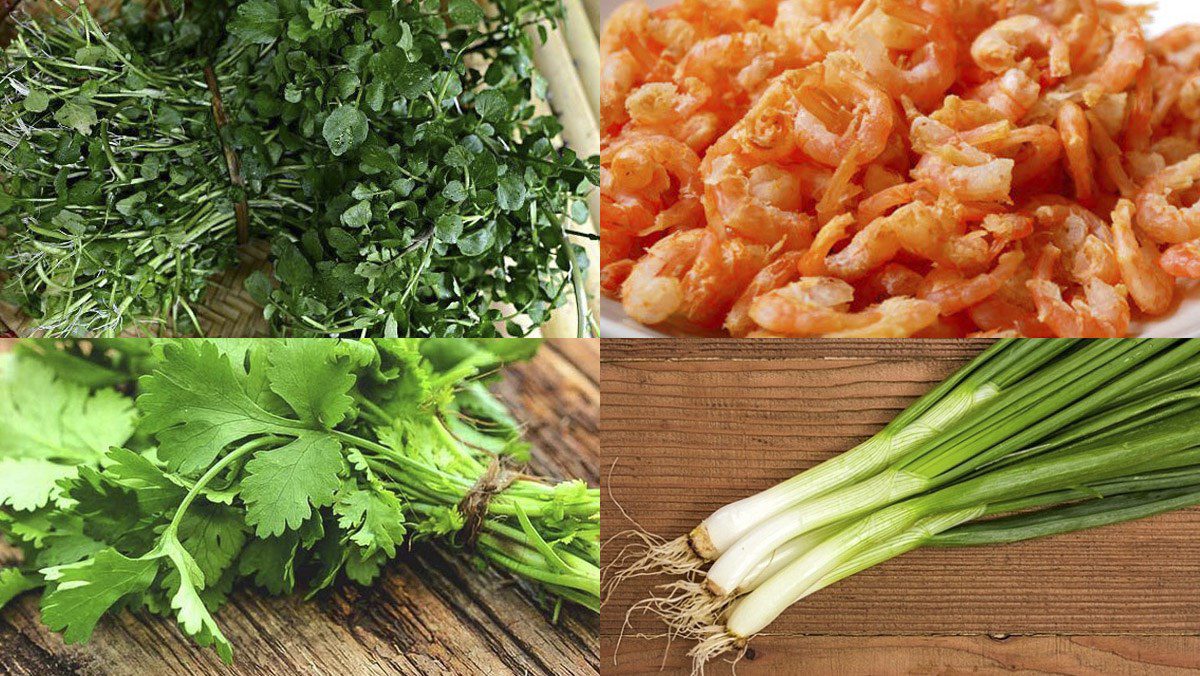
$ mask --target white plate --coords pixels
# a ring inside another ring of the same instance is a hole
[[[1193,283],[1185,286],[1180,308],[1167,317],[1134,325],[1134,333],[1148,337],[1200,337],[1200,284]],[[665,337],[682,331],[664,331],[659,327],[649,327],[639,324],[628,317],[618,301],[605,297],[601,302],[600,333],[605,338],[638,338]],[[1148,34],[1156,35],[1174,26],[1185,23],[1200,23],[1200,3],[1195,0],[1159,0],[1148,29]],[[616,0],[601,0],[602,17],[606,20],[609,14],[621,3]],[[652,8],[668,4],[669,0],[646,0]]]

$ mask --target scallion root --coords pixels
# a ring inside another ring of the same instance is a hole
[[[690,577],[707,563],[693,552],[686,536],[682,536],[669,541],[640,529],[631,529],[613,537],[632,537],[642,542],[625,545],[618,557],[604,568],[603,598],[605,603],[619,585],[629,579],[657,575]],[[633,561],[625,566],[625,560],[634,557]],[[636,551],[643,551],[640,557],[636,555]]]
[[[706,629],[719,623],[728,607],[736,599],[729,597],[717,597],[707,590],[702,582],[690,580],[679,580],[655,587],[655,592],[633,605],[629,610],[626,617],[635,612],[648,613],[657,617],[667,625],[669,636],[698,640],[707,636]]]
[[[705,628],[704,632],[705,636],[687,653],[693,659],[692,676],[703,676],[705,665],[717,657],[734,650],[738,651],[738,655],[729,661],[735,665],[745,655],[746,645],[746,639],[732,635],[721,623]]]

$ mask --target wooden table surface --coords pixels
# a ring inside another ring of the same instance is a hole
[[[1200,672],[1200,508],[1087,532],[992,548],[915,551],[825,589],[788,610],[737,666],[738,674],[915,674],[950,673],[1163,674]],[[603,468],[607,499],[602,516],[607,538],[629,527],[613,501],[649,531],[672,538],[685,533],[717,507],[766,488],[876,432],[901,409],[984,348],[986,341],[642,341],[605,341],[601,366]],[[627,608],[646,594],[651,583],[644,578],[621,587],[602,611],[602,668],[605,674],[683,674],[690,665],[681,641],[664,657],[665,641],[640,639],[628,634],[661,632],[652,617],[635,615],[617,654],[616,643]],[[728,674],[729,665],[714,662],[707,674]]]
[[[212,651],[200,649],[178,632],[172,620],[128,612],[101,620],[90,644],[68,646],[40,623],[36,595],[26,595],[0,613],[0,674],[39,676],[65,674],[152,676],[258,675],[495,674],[555,674],[566,676],[597,673],[599,619],[588,610],[565,609],[555,627],[530,593],[505,575],[489,570],[481,573],[463,559],[435,546],[421,545],[388,567],[376,585],[365,589],[347,582],[307,603],[297,596],[272,598],[253,591],[238,592],[215,617],[235,647],[234,667],[225,667]],[[527,438],[535,444],[533,470],[548,476],[585,478],[593,487],[599,483],[598,378],[599,342],[594,340],[549,341],[533,362],[512,366],[497,391],[529,426]]]

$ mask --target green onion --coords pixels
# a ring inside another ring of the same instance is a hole
[[[1017,463],[919,497],[885,507],[850,524],[782,569],[735,605],[726,626],[732,637],[746,638],[759,632],[786,608],[813,591],[817,583],[851,558],[862,547],[896,538],[925,519],[950,512],[978,510],[982,516],[990,502],[1023,497],[1121,476],[1149,461],[1200,446],[1200,429],[1195,424],[1195,411],[1187,411],[1155,424],[1153,430],[1135,430],[1123,436],[1099,441],[1087,441]]]
[[[620,557],[615,564],[620,570],[610,575],[607,584],[610,591],[627,578],[662,573],[677,575],[690,573],[717,558],[757,526],[797,505],[874,475],[994,399],[1028,375],[1072,349],[1078,340],[1006,340],[995,343],[970,363],[911,405],[876,435],[847,452],[809,469],[769,489],[719,509],[694,528],[688,536],[665,541],[641,533],[649,543],[646,553],[632,563],[622,566]]]
[[[1200,341],[1155,340],[1027,341],[999,342],[958,373],[927,394],[866,443],[768,490],[720,509],[692,531],[685,557],[678,548],[681,540],[651,542],[652,566],[644,559],[609,580],[662,571],[690,578],[659,586],[660,593],[634,606],[661,616],[673,635],[698,640],[691,652],[697,668],[720,653],[742,646],[795,602],[850,575],[921,546],[969,546],[1005,543],[1112,524],[1200,503]],[[701,581],[693,576],[705,559],[715,558]]]
[[[887,469],[865,480],[795,505],[759,523],[718,558],[706,575],[707,587],[717,597],[735,593],[759,561],[790,540],[812,529],[864,514],[953,481],[979,467],[1040,440],[1063,425],[1072,423],[1117,400],[1127,391],[1165,373],[1196,353],[1200,344],[1177,345],[1169,341],[1151,340],[1143,341],[1091,341],[974,410],[942,434],[932,437]],[[1142,368],[1130,371],[1132,366],[1140,364]],[[1157,359],[1144,363],[1161,352]]]

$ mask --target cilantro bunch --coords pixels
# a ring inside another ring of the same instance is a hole
[[[195,331],[191,307],[204,287],[203,278],[233,263],[234,204],[248,202],[254,233],[272,240],[272,272],[252,275],[246,287],[280,335],[493,336],[502,328],[514,336],[542,323],[570,292],[583,301],[583,275],[588,268],[585,251],[567,240],[574,223],[588,222],[587,196],[598,182],[598,158],[579,159],[556,139],[562,129],[554,116],[537,114],[533,101],[547,92],[530,59],[534,37],[563,14],[559,0],[502,0],[485,11],[470,0],[398,2],[387,0],[200,0],[164,3],[164,18],[149,23],[135,13],[101,28],[83,7],[61,20],[23,21],[8,52],[12,86],[0,94],[0,117],[6,121],[0,147],[0,224],[10,232],[0,251],[11,278],[6,295],[36,317],[51,335],[114,335],[141,319],[164,322],[171,331]],[[207,69],[215,75],[229,123],[218,128],[210,110]],[[579,303],[581,333],[595,330],[585,301]],[[239,181],[229,169],[227,153],[237,158]]]
[[[549,483],[505,468],[505,459],[518,463],[527,450],[518,425],[484,385],[505,359],[526,357],[537,344],[506,344],[491,348],[464,341],[371,340],[175,340],[154,341],[28,342],[0,365],[0,534],[23,551],[24,564],[0,571],[0,605],[26,591],[42,588],[42,620],[69,642],[86,641],[100,617],[114,608],[131,608],[175,617],[184,632],[229,661],[233,650],[214,616],[235,586],[248,585],[273,593],[318,592],[342,577],[370,584],[386,562],[402,554],[405,543],[436,538],[533,583],[549,598],[599,608],[599,495],[580,481]],[[481,484],[505,471],[509,477],[481,502]]]

